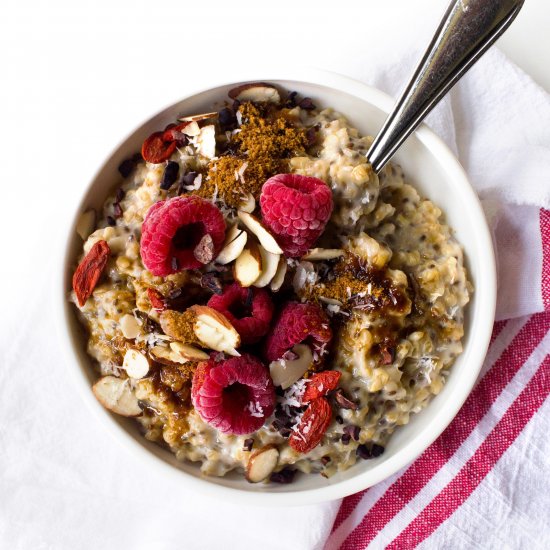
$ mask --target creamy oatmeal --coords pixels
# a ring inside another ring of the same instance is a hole
[[[179,459],[200,462],[204,474],[221,476],[235,469],[251,481],[291,482],[295,471],[331,476],[360,460],[379,457],[396,427],[407,424],[411,414],[419,412],[441,391],[450,368],[462,349],[463,311],[472,290],[463,263],[463,253],[439,208],[416,191],[396,165],[389,165],[378,175],[373,172],[365,156],[372,139],[359,134],[342,115],[330,109],[319,110],[311,100],[261,83],[231,90],[231,101],[220,111],[195,116],[192,112],[145,140],[141,154],[128,159],[119,166],[122,177],[100,213],[85,211],[77,227],[84,243],[71,297],[87,332],[87,350],[96,362],[99,378],[93,389],[100,402],[115,413],[137,418],[146,438],[169,448]]]

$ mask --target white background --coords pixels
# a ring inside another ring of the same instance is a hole
[[[163,480],[124,477],[119,465],[140,471],[133,458],[113,445],[99,424],[85,411],[81,411],[62,357],[54,361],[56,332],[47,312],[52,307],[48,286],[56,276],[58,252],[71,213],[95,169],[120,140],[142,120],[166,104],[215,81],[227,79],[241,67],[265,67],[274,64],[310,65],[352,74],[369,83],[369,67],[355,46],[361,42],[371,55],[386,59],[389,72],[396,62],[396,35],[416,46],[427,42],[446,4],[446,0],[324,1],[183,1],[35,1],[3,0],[0,9],[0,155],[3,161],[0,176],[2,212],[0,216],[0,292],[2,297],[1,340],[9,347],[0,349],[0,400],[8,396],[11,373],[1,366],[27,365],[28,390],[15,398],[11,415],[0,422],[0,452],[10,456],[11,467],[0,473],[0,548],[58,548],[62,538],[70,548],[122,548],[122,541],[132,541],[132,548],[215,548],[222,538],[229,548],[261,547],[261,529],[272,542],[276,535],[282,547],[293,548],[291,534],[274,522],[274,513],[260,511],[243,513],[242,523],[223,533],[217,530],[216,518],[212,516],[212,529],[201,536],[175,505],[193,497],[194,507],[205,515],[214,514],[214,503],[187,493],[184,487],[174,487],[170,500],[150,501]],[[527,0],[524,11],[502,43],[507,54],[550,90],[550,73],[546,52],[550,51],[550,8],[545,0]],[[40,454],[51,456],[57,451],[67,459],[67,471],[48,463],[38,467]],[[308,525],[313,509],[306,507],[285,514],[304,517],[304,530],[317,530],[321,540],[324,526]],[[187,545],[170,538],[170,524],[176,522],[189,530]],[[47,410],[33,410],[33,401],[44,391],[53,395]],[[124,527],[139,520],[141,533],[124,534]],[[143,501],[125,499],[139,483]],[[104,453],[105,468],[95,467],[97,449]],[[120,477],[114,478],[109,464],[117,464]],[[215,506],[215,514],[223,514],[228,508]],[[163,541],[143,547],[139,541]],[[277,521],[284,521],[285,513],[277,513]],[[83,498],[74,500],[75,487]],[[256,536],[247,538],[247,532],[253,528]]]

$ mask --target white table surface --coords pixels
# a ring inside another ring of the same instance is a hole
[[[546,0],[526,0],[524,5],[516,20],[510,28],[498,42],[498,47],[522,69],[533,77],[536,82],[550,92],[550,65],[549,61],[550,49],[550,2]]]

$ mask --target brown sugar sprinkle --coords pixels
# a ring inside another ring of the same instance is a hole
[[[149,379],[153,393],[164,403],[163,407],[171,428],[182,433],[188,429],[186,418],[187,414],[192,408],[190,394],[190,389],[191,379],[185,374],[181,373],[179,367],[170,367],[165,366],[154,371]],[[196,367],[196,362],[192,364]]]
[[[368,311],[373,310],[392,310],[403,311],[409,306],[409,300],[404,290],[396,287],[391,279],[387,275],[386,270],[375,269],[365,264],[359,256],[347,251],[334,267],[333,278],[320,283],[305,286],[301,297],[311,301],[319,301],[321,297],[338,300],[342,303],[344,308],[355,308]]]
[[[243,122],[238,133],[232,136],[229,145],[230,150],[235,151],[233,155],[222,156],[211,164],[207,177],[201,186],[195,193],[208,199],[216,194],[229,206],[238,207],[245,196],[251,194],[258,200],[263,183],[271,176],[288,171],[288,159],[293,156],[303,154],[307,141],[305,130],[296,127],[286,114],[286,109],[270,109],[245,102],[239,108]]]
[[[166,310],[161,313],[160,320],[161,327],[165,334],[183,343],[190,344],[198,343],[193,328],[196,318],[195,314],[192,311],[188,310],[182,313],[172,310]]]

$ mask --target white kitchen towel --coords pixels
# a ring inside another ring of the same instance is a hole
[[[82,405],[55,335],[49,296],[59,274],[57,243],[67,229],[67,220],[93,171],[117,141],[147,114],[234,69],[242,64],[263,66],[282,61],[320,66],[372,84],[395,96],[405,82],[445,7],[445,0],[393,1],[373,15],[373,3],[342,0],[337,3],[282,0],[275,5],[166,1],[154,7],[145,0],[112,2],[99,0],[88,9],[75,2],[55,0],[46,4],[20,3],[9,17],[0,18],[0,39],[4,84],[0,89],[3,166],[3,212],[0,218],[2,240],[0,368],[0,548],[42,550],[89,549],[184,550],[228,548],[321,549],[330,533],[340,502],[286,509],[256,509],[215,500],[172,483],[120,447]],[[464,414],[454,426],[472,445],[458,448],[452,463],[401,507],[386,507],[399,492],[389,491],[401,473],[367,492],[346,500],[328,544],[360,548],[378,536],[375,548],[402,535],[403,549],[422,536],[430,548],[527,547],[533,541],[543,544],[550,488],[543,469],[548,466],[548,403],[538,408],[548,391],[535,367],[548,352],[548,317],[542,314],[530,320],[522,317],[497,325],[493,347],[485,369],[499,385],[483,384],[470,402],[482,424],[469,434],[460,431]],[[499,318],[532,314],[550,306],[548,234],[550,222],[542,207],[549,208],[549,96],[493,48],[430,117],[428,123],[458,155],[483,200],[494,231],[499,267]],[[498,453],[477,474],[481,485],[462,506],[448,497],[465,476],[446,489],[454,474],[477,463],[475,452],[492,432],[486,447],[497,441]],[[518,439],[506,450],[501,418],[506,411],[522,414]],[[421,467],[434,456],[442,461],[446,438],[403,481],[407,488],[422,475]],[[434,533],[428,534],[434,508],[444,520]],[[358,527],[371,522],[385,528],[378,534]],[[526,395],[531,417],[514,405]],[[441,494],[437,503],[430,506],[432,496]]]
[[[550,125],[544,121],[550,121],[550,96],[513,64],[497,49],[493,48],[451,92],[425,121],[447,144],[457,155],[482,201],[487,218],[493,233],[499,282],[499,295],[496,317],[499,320],[544,311],[541,280],[543,258],[540,219],[540,209],[550,209]],[[387,71],[382,60],[371,60],[367,72],[364,67],[350,66],[350,73],[396,97],[403,87],[404,67],[413,67],[419,52],[408,53]]]

